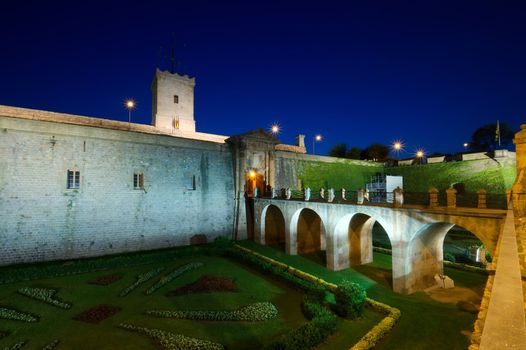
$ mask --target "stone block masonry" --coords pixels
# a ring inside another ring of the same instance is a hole
[[[95,256],[131,251],[154,249],[189,244],[194,235],[205,234],[209,242],[218,236],[231,236],[233,229],[234,188],[232,172],[232,154],[227,144],[139,132],[47,121],[0,116],[0,250],[0,265]],[[67,170],[80,171],[79,189],[67,189]],[[143,174],[143,188],[134,188],[134,174]]]

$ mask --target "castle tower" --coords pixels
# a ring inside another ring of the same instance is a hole
[[[179,131],[186,132],[195,132],[194,107],[194,96],[195,78],[191,78],[186,75],[182,76],[176,73],[163,72],[157,69],[152,83],[152,124],[159,129],[168,132],[175,132]]]

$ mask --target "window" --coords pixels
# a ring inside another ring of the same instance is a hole
[[[144,189],[144,174],[142,173],[134,173],[133,179],[133,183],[134,189],[141,190],[139,189]]]
[[[78,171],[72,170],[68,170],[67,173],[67,188],[70,189],[79,189],[80,183],[80,172]]]
[[[187,190],[196,190],[196,179],[195,175],[191,175],[187,176],[187,184],[186,186]]]
[[[179,100],[178,95],[174,95],[174,103],[177,104],[178,104]]]

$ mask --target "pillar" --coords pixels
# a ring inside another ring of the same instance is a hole
[[[456,208],[456,198],[457,190],[451,187],[446,190],[447,203],[447,207],[450,208]]]
[[[513,206],[516,216],[522,217],[526,215],[526,124],[520,125],[521,131],[515,134],[513,142],[516,146],[516,179],[512,189],[512,196]]]
[[[477,192],[478,196],[478,203],[477,208],[482,209],[483,209],[487,208],[486,199],[487,194],[485,190],[483,189],[481,189]]]
[[[393,205],[395,208],[399,208],[403,206],[403,190],[399,187],[397,187],[393,192]]]
[[[429,206],[430,208],[434,208],[438,207],[438,191],[437,189],[433,187],[434,188],[430,188],[428,192],[429,194]]]

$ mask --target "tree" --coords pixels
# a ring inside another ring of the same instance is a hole
[[[352,147],[346,151],[345,157],[349,159],[355,159],[359,160],[360,159],[360,155],[362,151],[360,148],[356,147]]]
[[[342,158],[346,157],[347,149],[347,145],[344,143],[340,143],[335,145],[334,145],[329,152],[329,156],[333,157],[337,157]]]
[[[389,146],[382,145],[382,144],[381,144],[376,143],[372,144],[368,147],[362,152],[362,157],[363,157],[367,159],[378,161],[384,161],[387,157],[389,153]]]
[[[487,124],[475,130],[471,138],[471,142],[469,146],[472,151],[483,152],[492,151],[499,147],[498,144],[497,134],[496,130],[497,128],[496,124]],[[508,125],[504,123],[500,123],[499,127],[500,133],[501,147],[505,148],[511,144],[514,136],[514,133]]]

